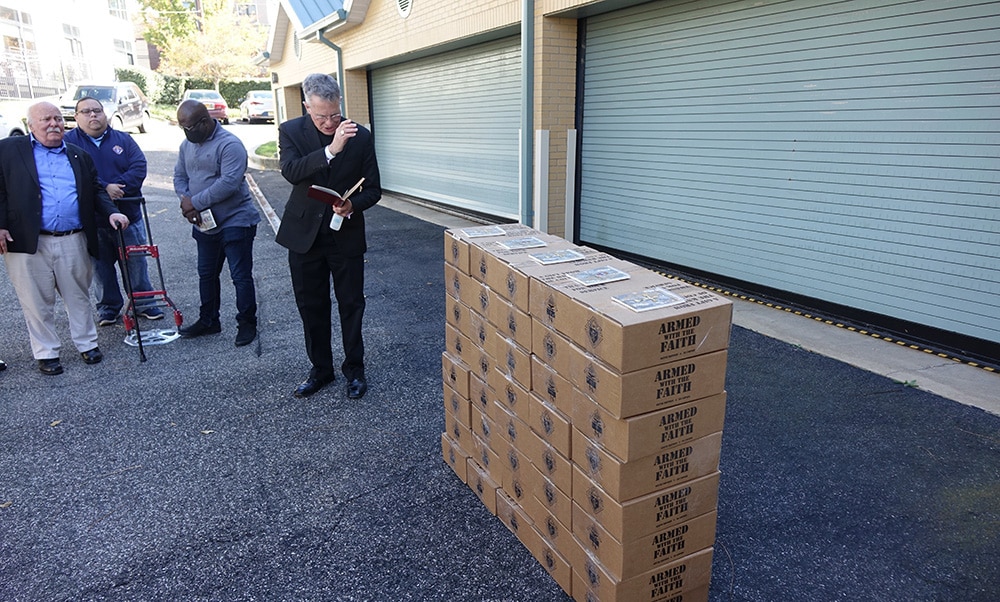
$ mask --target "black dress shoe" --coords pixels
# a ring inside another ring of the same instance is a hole
[[[96,364],[102,361],[103,355],[99,348],[96,347],[92,349],[84,352],[80,354],[84,362],[89,365]]]
[[[209,325],[199,320],[188,326],[179,328],[178,333],[185,338],[193,338],[208,334],[216,334],[221,332],[221,324]]]
[[[335,381],[335,374],[323,377],[310,376],[295,389],[294,396],[300,398],[308,397],[321,389],[328,384]]]
[[[359,399],[364,396],[367,390],[367,383],[365,377],[352,379],[347,385],[347,395],[349,399]]]
[[[61,365],[59,358],[54,358],[50,359],[42,359],[38,360],[39,371],[46,375],[58,375],[63,373],[63,368]]]
[[[2,360],[0,360],[0,371],[2,371],[6,370],[7,366],[5,362]]]
[[[257,329],[255,324],[242,324],[238,326],[238,330],[234,345],[238,347],[247,345],[254,341],[257,336]]]

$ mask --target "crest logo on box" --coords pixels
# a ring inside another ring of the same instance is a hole
[[[557,391],[555,383],[554,378],[550,375],[547,381],[546,386],[546,392],[550,399],[555,400],[557,395]]]
[[[600,457],[594,449],[590,447],[588,447],[585,452],[585,455],[592,472],[600,471],[601,463]]]
[[[596,411],[592,416],[591,423],[591,428],[595,435],[599,438],[603,436],[603,421],[600,416]]]
[[[588,560],[586,563],[586,569],[589,581],[592,586],[597,586],[600,582],[600,576],[593,564]]]
[[[481,455],[482,463],[484,467],[488,469],[489,467],[489,462],[490,460],[488,452],[484,449]]]
[[[460,356],[462,352],[462,345],[461,338],[457,337],[456,336],[455,345],[456,351],[457,351]]]
[[[513,373],[516,369],[516,359],[514,355],[512,350],[508,349],[506,361],[508,369]]]
[[[597,390],[599,380],[596,372],[594,368],[593,364],[588,364],[584,372],[585,380],[586,383],[591,392],[593,392]]]
[[[598,494],[594,488],[591,488],[588,493],[588,498],[590,502],[592,508],[595,512],[599,512],[602,510],[603,504],[601,496]]]
[[[480,301],[481,308],[484,312],[488,309],[489,305],[489,295],[485,290],[481,290],[479,299]]]
[[[600,325],[595,318],[591,317],[587,323],[587,337],[593,347],[601,342],[602,338],[602,330]]]
[[[589,532],[588,538],[592,545],[595,550],[599,549],[601,542],[600,534],[597,532],[596,528],[592,527]]]
[[[486,417],[484,416],[482,420],[481,427],[484,437],[488,439],[490,436],[490,427]]]
[[[451,405],[454,413],[458,413],[459,402],[458,398],[456,395],[452,395],[451,398]]]
[[[455,369],[452,365],[449,376],[449,380],[454,384],[457,380],[457,374]]]
[[[554,321],[556,317],[556,310],[554,297],[551,296],[547,299],[545,312],[550,322]]]
[[[519,522],[515,514],[512,513],[510,519],[510,525],[513,531],[516,533],[519,527]]]
[[[513,272],[508,272],[507,277],[506,286],[507,284],[507,290],[511,298],[513,298],[517,291],[517,283],[515,278]]]
[[[523,489],[519,480],[515,480],[513,484],[514,492],[518,500],[523,497]]]
[[[481,257],[479,269],[482,276],[485,278],[487,271],[487,267],[485,257],[484,255],[483,257]]]
[[[460,308],[457,304],[453,306],[453,316],[455,321],[459,323],[461,316],[461,312]]]
[[[546,482],[543,489],[547,504],[551,506],[555,500],[555,492],[553,489],[553,485],[547,482]]]
[[[517,395],[512,386],[509,385],[506,387],[507,399],[509,405],[514,405],[517,400]]]
[[[586,595],[586,602],[600,602],[600,601],[592,591],[588,591]]]
[[[482,325],[480,325],[477,334],[480,344],[484,344],[487,335],[485,327]]]
[[[549,515],[546,519],[546,530],[550,537],[554,538],[558,536],[558,527],[555,523],[555,520]]]
[[[516,428],[514,423],[511,420],[508,424],[507,432],[510,442],[516,442],[517,436]]]
[[[480,366],[481,374],[486,375],[489,371],[489,363],[486,357],[484,356],[480,358]],[[486,403],[485,399],[483,403]]]
[[[551,335],[547,334],[543,336],[543,345],[546,356],[546,359],[550,360],[554,357],[555,353],[555,345],[554,340]]]
[[[456,462],[456,457],[453,448],[449,448],[449,463],[454,465]]]
[[[547,450],[543,453],[543,460],[546,468],[549,473],[553,472],[555,468],[555,462],[551,452]]]
[[[484,495],[484,487],[481,479],[477,479],[476,484],[476,490],[480,496]]]
[[[454,276],[452,283],[452,287],[456,294],[456,296],[459,296],[461,286],[460,281],[457,276],[455,278]]]
[[[513,470],[518,470],[519,466],[519,460],[517,455],[515,451],[511,450],[508,457],[509,463]]]
[[[551,550],[546,549],[544,555],[545,566],[548,571],[552,571],[555,567],[555,560],[552,554]]]
[[[549,412],[545,412],[541,418],[541,424],[545,433],[551,437],[554,428],[553,422],[549,413]]]
[[[479,399],[481,403],[484,407],[488,406],[489,400],[488,395],[486,389],[481,389],[479,392]]]
[[[459,256],[459,247],[457,241],[453,241],[451,247],[452,254],[453,260],[457,260]]]
[[[517,325],[515,317],[512,313],[508,317],[508,329],[511,334],[516,334],[517,330]]]

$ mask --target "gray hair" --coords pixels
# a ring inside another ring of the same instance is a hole
[[[302,90],[307,102],[310,97],[315,96],[321,99],[335,104],[339,104],[341,97],[341,90],[339,85],[335,78],[327,74],[319,73],[314,73],[305,77],[302,83]]]

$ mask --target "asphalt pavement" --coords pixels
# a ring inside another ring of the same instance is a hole
[[[440,458],[443,415],[440,354],[444,347],[443,226],[391,208],[388,202],[367,213],[370,251],[367,255],[365,340],[370,390],[361,401],[347,400],[342,379],[305,401],[291,395],[309,370],[283,249],[265,219],[259,229],[254,251],[261,337],[249,347],[235,348],[235,300],[223,273],[223,333],[146,348],[146,362],[124,340],[121,325],[99,329],[104,362],[88,367],[74,351],[61,315],[64,375],[43,376],[32,359],[25,325],[4,268],[0,280],[0,330],[7,369],[0,377],[0,600],[94,600],[569,601],[543,569]],[[735,325],[731,337],[712,601],[991,601],[1000,599],[1000,417]],[[188,320],[196,319],[198,299],[194,244],[168,184],[173,151],[147,149],[152,173],[146,188],[152,232],[161,252],[165,288]],[[259,189],[279,217],[290,186],[275,171],[250,170]]]

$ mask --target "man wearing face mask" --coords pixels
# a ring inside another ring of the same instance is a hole
[[[260,218],[244,178],[247,166],[247,153],[242,142],[212,119],[204,105],[194,100],[187,100],[178,105],[177,120],[187,139],[181,144],[173,178],[175,192],[181,200],[180,207],[185,218],[193,225],[192,236],[197,244],[198,256],[197,263],[201,304],[198,321],[179,330],[182,337],[191,338],[221,332],[220,311],[220,277],[223,263],[227,261],[235,289],[237,309],[237,334],[234,345],[241,346],[251,343],[257,336],[256,298],[252,269],[253,241]]]

